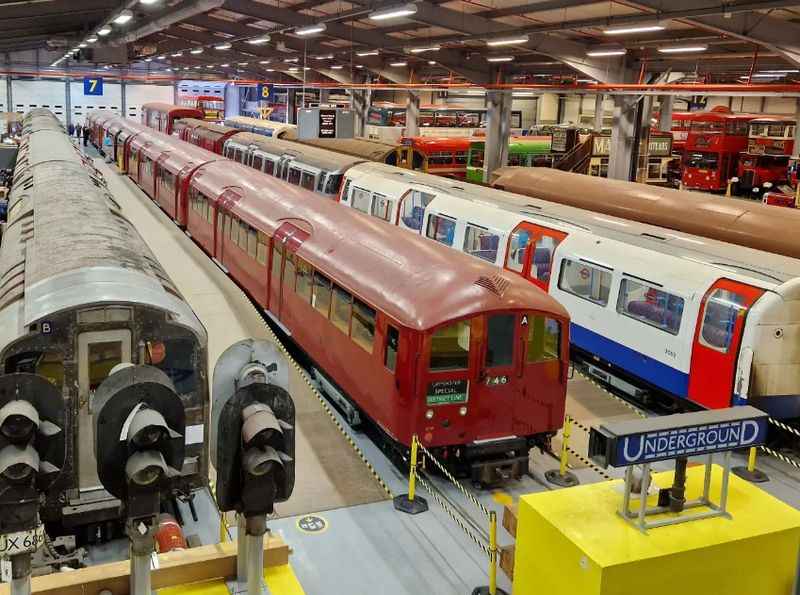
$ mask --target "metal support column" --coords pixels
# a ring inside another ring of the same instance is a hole
[[[368,113],[370,102],[370,91],[366,90],[355,89],[350,91],[351,97],[351,106],[353,110],[355,123],[354,136],[366,136],[366,127],[368,119]]]
[[[488,182],[493,171],[506,165],[508,157],[508,150],[511,128],[512,91],[505,91],[489,90],[487,94],[487,120],[483,181]]]
[[[16,111],[13,99],[13,93],[12,76],[9,74],[6,78],[7,95],[8,107],[7,111],[12,113]]]
[[[419,94],[414,92],[409,91],[406,109],[406,127],[405,136],[414,137],[419,135],[419,124],[420,98]]]
[[[127,117],[127,84],[125,79],[121,79],[120,84],[121,101],[120,108],[120,114],[123,118]],[[173,88],[177,90],[177,86],[173,84]]]
[[[65,114],[66,126],[69,127],[72,122],[72,112],[71,89],[71,83],[68,77],[65,81]]]
[[[636,141],[635,134],[636,106],[637,98],[629,96],[619,95],[614,97],[614,105],[608,173],[608,179],[631,181],[631,174],[636,163],[635,146]]]
[[[287,92],[287,111],[286,115],[287,119],[287,123],[292,124],[297,124],[297,104],[296,89],[289,89]]]
[[[604,109],[604,104],[605,96],[602,94],[597,94],[595,97],[594,127],[594,132],[598,133],[602,132],[603,127]]]
[[[320,89],[319,92],[319,103],[321,104],[325,104],[329,103],[330,99],[330,90],[328,89]]]
[[[672,125],[672,118],[674,106],[674,97],[670,95],[671,96],[659,96],[659,102],[660,104],[658,130],[670,133]]]

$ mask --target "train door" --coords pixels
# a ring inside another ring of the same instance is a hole
[[[398,212],[397,225],[402,228],[416,232],[421,234],[423,222],[425,217],[425,211],[427,207],[435,197],[434,194],[412,189],[401,197]]]
[[[690,400],[710,409],[727,407],[731,406],[739,351],[746,314],[751,305],[764,293],[762,289],[725,279],[719,279],[708,291],[702,300],[693,343],[690,369],[688,395]]]
[[[117,364],[131,362],[131,331],[127,329],[86,332],[78,334],[79,423],[79,436],[93,436],[93,414],[91,410],[91,400],[94,392]],[[84,489],[95,489],[101,487],[96,470],[96,461],[91,442],[77,445],[79,461],[79,488]]]
[[[287,286],[291,292],[294,288],[295,264],[295,253],[298,248],[311,233],[290,222],[284,222],[276,231],[273,237],[270,265],[268,309],[279,319],[281,318],[282,307]]]
[[[567,237],[566,233],[529,223],[523,221],[510,235],[507,248],[505,268],[518,273],[531,281],[543,290],[548,291],[552,272],[552,267],[556,248]]]

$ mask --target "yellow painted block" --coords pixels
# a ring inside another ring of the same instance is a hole
[[[265,568],[264,579],[271,593],[278,593],[282,595],[304,595],[304,591],[290,565],[280,565],[272,567]],[[223,581],[209,581],[205,582],[162,589],[158,591],[159,595],[231,595]]]
[[[650,529],[646,534],[627,523],[618,514],[622,499],[622,481],[606,482],[520,497],[514,572],[513,595],[631,595],[635,593],[660,595],[791,595],[797,566],[800,543],[800,512],[778,500],[750,483],[731,475],[728,507],[733,519],[715,518]],[[687,500],[698,498],[702,490],[704,467],[691,467],[688,471]],[[712,500],[716,500],[722,477],[722,468],[715,465],[712,477]],[[654,474],[654,481],[660,487],[670,487],[673,473]],[[656,496],[650,496],[649,505],[656,506]]]

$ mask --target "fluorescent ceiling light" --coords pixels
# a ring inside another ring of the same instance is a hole
[[[310,70],[310,67],[304,67],[303,70],[306,71]]]
[[[624,27],[606,29],[602,32],[607,35],[620,35],[634,33],[642,33],[660,31],[665,29],[665,26],[656,24],[651,24],[649,25],[635,25]]]
[[[98,39],[96,36],[92,36],[92,37],[87,38],[86,42],[90,44],[98,41]]]
[[[268,72],[273,72],[276,70],[272,68],[269,68],[265,70]]]
[[[248,64],[248,62],[239,62],[238,64],[237,62],[238,66],[247,66]]]
[[[519,92],[514,92],[512,93],[513,97],[532,97],[536,94],[533,92],[521,91]]]
[[[369,14],[369,19],[372,20],[379,21],[409,16],[416,14],[418,8],[413,4],[406,4],[374,11]]]
[[[263,35],[263,36],[247,40],[246,44],[247,43],[253,45],[262,45],[270,41],[270,39],[271,39],[269,35]]]
[[[139,3],[145,5],[151,5],[156,3],[160,0],[139,0]]]
[[[368,51],[364,51],[356,52],[356,55],[360,57],[379,55],[379,50],[370,50]]]
[[[356,67],[354,68],[359,69],[363,69],[364,67],[363,65],[359,64],[354,66]]]
[[[77,47],[82,48],[86,48],[87,46],[87,44],[86,43],[82,43]]]
[[[592,79],[582,79],[580,78],[575,80],[577,81],[575,82],[579,83],[596,84],[596,81]]]
[[[300,59],[296,57],[294,58],[288,58],[284,59],[284,62],[287,63],[297,63],[299,60]]]
[[[430,66],[436,65],[436,61],[430,60],[428,61],[428,65],[432,65]]]
[[[299,70],[299,68],[297,67],[292,67],[287,70],[290,72],[298,72]]]
[[[763,73],[755,73],[751,76],[754,78],[781,78],[785,75],[778,73]],[[747,79],[747,76],[743,76],[742,79]]]
[[[431,51],[440,51],[440,46],[436,45],[438,46],[418,47],[410,48],[406,51],[416,54]]]
[[[391,65],[389,66],[396,67],[403,67],[407,65],[407,62],[394,62],[389,64]]]
[[[335,69],[338,70],[343,69],[343,66],[341,65],[333,65],[332,64],[331,69]]]
[[[120,24],[121,25],[126,23],[132,19],[133,15],[132,11],[125,9],[112,21],[116,24]]]
[[[300,36],[308,36],[317,34],[325,31],[327,27],[325,23],[318,23],[310,26],[298,28],[294,30],[294,34]]]
[[[769,70],[764,70],[760,72],[766,73],[783,74],[797,73],[800,72],[800,70],[796,69],[767,69]]]
[[[661,53],[683,53],[702,52],[707,50],[708,46],[704,44],[698,45],[675,46],[667,47],[659,47],[658,50]]]
[[[592,57],[604,57],[625,55],[628,51],[624,48],[607,48],[603,49],[588,50],[587,56]]]
[[[111,31],[110,27],[105,26],[97,31],[98,36],[104,36],[108,35]]]
[[[190,51],[191,54],[200,54],[204,52],[203,48],[195,48]]]
[[[487,57],[487,61],[492,63],[509,62],[514,60],[514,56],[489,56],[491,57]]]
[[[152,58],[148,58],[150,57],[147,58],[143,61],[147,62],[151,62],[152,60]]]
[[[225,68],[227,68],[231,65],[228,63],[223,63],[225,64],[221,64],[220,67]]]
[[[320,60],[326,60],[333,59],[333,54],[328,54],[324,55],[321,55],[315,56],[315,59]]]
[[[529,36],[523,35],[511,38],[492,39],[485,41],[488,46],[494,47],[519,44],[527,43],[529,40]]]
[[[160,56],[156,56],[158,57],[155,59],[162,60],[163,60],[167,57],[163,55]]]
[[[263,60],[259,62],[259,63],[263,65],[270,64],[271,62],[271,60]]]
[[[217,50],[221,51],[231,49],[232,45],[230,43],[224,42],[226,43],[219,44],[214,46],[214,49]]]
[[[171,57],[182,57],[183,55],[183,53],[181,52],[177,52],[172,54],[171,53]]]

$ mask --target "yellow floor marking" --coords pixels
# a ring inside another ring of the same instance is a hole
[[[496,490],[492,492],[492,499],[499,504],[505,506],[513,506],[513,497],[505,491],[501,490]]]
[[[265,568],[264,579],[271,593],[279,593],[283,595],[306,595],[290,565]],[[158,595],[230,595],[224,581],[209,581],[206,582],[167,588],[158,590]]]

